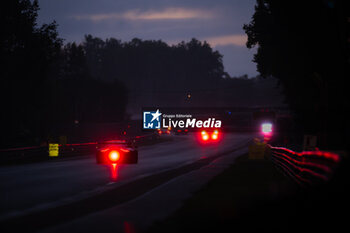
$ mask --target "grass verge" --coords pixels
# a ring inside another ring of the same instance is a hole
[[[148,229],[148,233],[181,232],[284,232],[320,232],[339,229],[341,225],[339,221],[341,217],[348,216],[340,213],[342,208],[337,208],[344,204],[345,198],[337,200],[338,192],[334,192],[332,184],[310,190],[302,190],[275,168],[269,160],[249,160],[247,154],[240,157],[224,172],[217,176],[185,202],[181,208],[161,222],[156,222]],[[344,190],[340,189],[341,195],[345,195]]]

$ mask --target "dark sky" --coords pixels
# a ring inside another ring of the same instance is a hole
[[[165,41],[169,44],[175,44],[181,41],[188,41],[194,37],[202,41],[205,40],[223,55],[225,70],[232,76],[239,76],[245,74],[256,76],[256,65],[252,61],[255,49],[249,50],[244,46],[247,38],[242,28],[244,23],[249,23],[254,10],[255,0],[130,0],[39,0],[40,9],[38,23],[48,23],[54,20],[59,24],[60,37],[65,39],[65,42],[81,42],[85,34],[90,34],[104,39],[112,37],[126,41],[136,37],[144,40],[148,39]]]

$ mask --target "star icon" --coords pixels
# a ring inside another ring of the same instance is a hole
[[[158,110],[154,113],[151,113],[151,114],[153,117],[151,121],[152,123],[156,118],[159,122],[159,115],[160,117],[162,113],[159,113],[159,109],[156,109]]]

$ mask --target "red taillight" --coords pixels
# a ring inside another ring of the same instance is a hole
[[[203,134],[205,135],[202,135],[202,139],[205,141],[206,141],[210,138],[209,137],[207,134]]]
[[[207,132],[203,130],[201,133],[201,136],[202,140],[207,141],[209,138],[209,136]]]
[[[211,136],[212,140],[217,140],[219,137],[219,131],[218,130],[214,130]]]
[[[200,133],[200,139],[203,141],[209,142],[212,141],[217,141],[221,138],[219,136],[219,132],[216,128],[215,130],[211,132],[206,132],[208,131],[202,130]]]
[[[115,163],[116,162],[119,160],[120,156],[119,152],[114,150],[113,150],[109,152],[108,157],[110,161]]]
[[[97,164],[111,165],[114,164],[136,164],[138,161],[138,151],[131,147],[133,147],[134,146],[132,142],[130,142],[125,145],[111,145],[108,147],[101,149],[97,149],[96,154],[96,160]]]

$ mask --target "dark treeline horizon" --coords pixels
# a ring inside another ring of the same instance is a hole
[[[129,114],[135,114],[144,106],[220,106],[243,106],[248,105],[252,106],[274,104],[278,105],[282,103],[278,90],[274,90],[277,85],[273,80],[264,80],[258,77],[248,78],[247,74],[239,77],[231,77],[224,69],[222,62],[222,55],[217,51],[213,50],[207,42],[202,42],[194,38],[188,42],[181,42],[175,45],[170,45],[160,40],[142,40],[137,38],[124,42],[114,38],[103,39],[90,35],[86,35],[81,43],[68,43],[62,47],[60,59],[53,68],[53,74],[49,77],[53,79],[77,78],[84,82],[90,79],[99,80],[110,83],[116,82],[125,86],[128,91],[128,106]]]
[[[141,110],[141,106],[210,106],[237,106],[265,104],[280,98],[272,86],[277,85],[272,81],[265,81],[259,77],[249,78],[245,75],[238,77],[230,77],[225,71],[222,61],[223,57],[206,42],[202,42],[194,38],[187,43],[183,42],[171,46],[160,40],[143,40],[135,38],[126,43],[114,38],[103,39],[86,34],[82,43],[68,43],[64,44],[57,31],[58,24],[54,22],[40,26],[36,23],[39,7],[38,1],[15,0],[7,2],[1,11],[1,22],[3,30],[1,37],[1,103],[2,107],[1,124],[2,131],[1,138],[1,145],[28,145],[37,144],[50,138],[55,128],[65,125],[75,127],[81,123],[116,122],[125,119],[127,113],[132,114]],[[264,89],[274,93],[267,99]],[[260,101],[265,98],[265,103]]]

